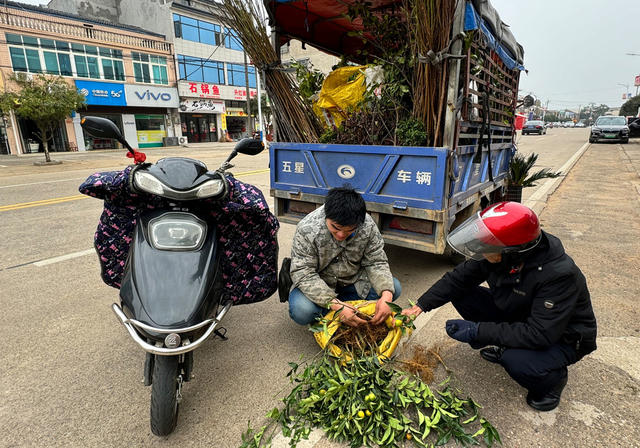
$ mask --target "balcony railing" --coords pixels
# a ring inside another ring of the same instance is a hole
[[[134,47],[144,49],[148,49],[171,54],[171,43],[161,40],[139,37],[134,35],[96,29],[90,26],[62,23],[40,18],[27,17],[8,13],[0,14],[0,25],[6,25],[12,28],[19,28],[45,32],[85,41],[89,40],[116,44],[130,48]]]

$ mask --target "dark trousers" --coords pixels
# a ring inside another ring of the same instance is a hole
[[[546,394],[567,375],[567,366],[578,361],[578,356],[574,348],[567,344],[557,343],[545,349],[539,350],[516,348],[506,348],[502,355],[500,363],[514,380],[536,397]],[[463,297],[451,301],[453,305],[461,316],[466,320],[477,322],[508,322],[512,321],[505,313],[496,307],[489,289],[482,287],[476,287]]]

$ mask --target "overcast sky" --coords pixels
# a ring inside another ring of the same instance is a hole
[[[523,94],[532,93],[544,103],[549,100],[549,108],[558,109],[568,108],[577,110],[579,106],[592,102],[618,107],[625,101],[621,98],[627,88],[618,84],[629,84],[629,91],[635,95],[634,79],[640,72],[640,56],[629,56],[625,53],[640,53],[640,0],[490,0],[505,22],[510,25],[513,33],[525,49],[525,65],[529,72],[521,75],[520,86]],[[41,0],[21,0],[25,3],[36,4],[47,3]]]
[[[525,56],[525,65],[529,72],[521,74],[520,85],[523,93],[532,93],[544,103],[549,100],[549,108],[564,108],[575,109],[590,102],[603,103],[615,108],[623,104],[622,96],[626,88],[618,84],[629,84],[629,91],[635,95],[634,78],[640,74],[640,0],[635,0],[491,0],[502,20],[510,26],[515,37],[524,48]],[[625,53],[637,53],[639,56],[629,56]]]

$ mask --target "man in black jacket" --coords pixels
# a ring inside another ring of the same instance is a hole
[[[415,315],[432,310],[450,301],[464,320],[447,320],[446,331],[451,337],[479,349],[483,359],[501,364],[512,378],[528,390],[527,403],[536,410],[547,411],[556,408],[568,378],[567,366],[576,362],[596,348],[596,323],[584,275],[566,253],[559,239],[541,230],[538,219],[533,211],[519,203],[504,202],[493,205],[466,221],[449,235],[448,242],[457,251],[470,258],[445,275],[420,297],[416,305],[403,311],[407,315]],[[486,281],[490,288],[478,286]]]

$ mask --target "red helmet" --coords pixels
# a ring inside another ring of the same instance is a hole
[[[478,260],[483,259],[482,254],[510,252],[522,252],[535,247],[541,234],[538,217],[531,209],[517,202],[501,202],[492,205],[468,219],[448,235],[447,240],[454,250],[468,257]]]

